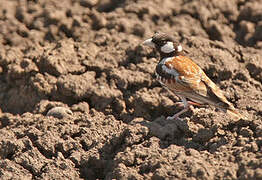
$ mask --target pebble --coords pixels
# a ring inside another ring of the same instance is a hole
[[[56,118],[61,119],[65,117],[69,117],[73,114],[71,110],[69,108],[63,107],[55,107],[51,109],[47,112],[47,116],[52,116]]]

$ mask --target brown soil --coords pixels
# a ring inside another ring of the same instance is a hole
[[[162,1],[132,0],[48,0],[11,0],[0,4],[0,160],[0,179],[185,179],[262,179],[262,14],[262,0],[247,1],[243,0],[231,1],[227,0],[211,1],[166,0]],[[196,61],[213,81],[221,87],[230,101],[246,116],[248,120],[233,121],[226,115],[211,108],[194,108],[191,112],[185,113],[181,120],[168,121],[163,118],[182,109],[174,105],[178,98],[166,92],[154,78],[154,69],[159,58],[156,52],[140,45],[142,41],[152,36],[156,30],[173,35],[183,46],[188,51],[187,55]]]

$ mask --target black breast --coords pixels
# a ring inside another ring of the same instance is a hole
[[[164,64],[160,62],[160,64],[159,62],[157,66],[156,67],[156,71],[155,69],[156,72],[160,77],[169,80],[167,79],[172,79],[173,77],[173,75],[167,72],[166,73],[164,66],[165,68],[165,64]]]

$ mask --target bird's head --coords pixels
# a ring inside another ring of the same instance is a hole
[[[149,46],[156,49],[160,54],[161,56],[166,57],[170,56],[171,55],[177,55],[181,53],[182,53],[183,49],[181,45],[175,41],[173,37],[168,35],[164,33],[155,33],[153,37],[148,39],[143,42],[143,45]]]

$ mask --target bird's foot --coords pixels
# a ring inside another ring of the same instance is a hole
[[[167,120],[181,120],[179,117],[179,116],[189,110],[189,108],[190,108],[188,104],[187,103],[183,110],[180,111],[172,116],[167,117]]]
[[[174,104],[174,105],[180,107],[184,107],[184,103],[182,102],[177,102],[175,103]]]

